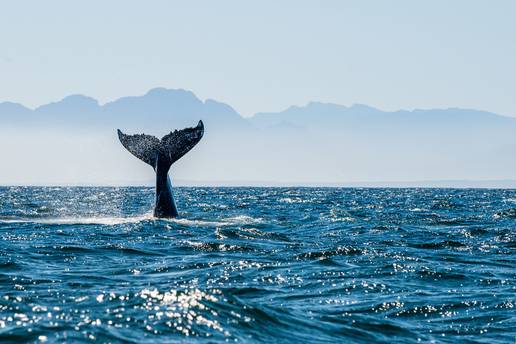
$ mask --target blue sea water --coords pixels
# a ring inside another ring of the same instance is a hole
[[[175,188],[181,218],[173,220],[152,219],[153,188],[4,187],[0,189],[0,342],[64,342],[157,343],[194,342],[333,343],[340,342],[441,343],[514,343],[516,334],[516,190],[313,188]]]

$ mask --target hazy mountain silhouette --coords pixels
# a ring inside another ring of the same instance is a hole
[[[95,99],[81,95],[73,95],[66,97],[60,101],[47,104],[31,110],[18,104],[8,102],[0,103],[0,124],[5,125],[15,125],[28,120],[32,126],[48,128],[73,128],[77,130],[105,129],[112,130],[114,126],[129,130],[151,130],[161,129],[165,131],[175,128],[194,125],[198,119],[202,119],[213,128],[221,130],[235,128],[251,128],[250,124],[228,105],[211,100],[201,101],[192,92],[180,89],[176,90],[160,88],[156,88],[141,96],[124,97],[100,106]]]
[[[516,179],[516,118],[502,116],[488,112],[456,108],[387,112],[364,105],[346,106],[315,102],[302,106],[293,106],[279,113],[259,113],[250,118],[243,118],[229,105],[213,100],[201,101],[191,91],[156,88],[141,96],[126,97],[101,105],[95,99],[81,95],[69,96],[60,101],[44,105],[32,110],[15,103],[0,103],[0,121],[3,161],[9,164],[0,175],[0,183],[31,183],[117,183],[147,181],[145,168],[126,153],[118,143],[115,132],[116,127],[131,133],[146,132],[160,137],[173,129],[195,125],[200,118],[205,122],[206,134],[200,145],[178,163],[172,175],[189,181],[236,182],[347,183],[351,182],[477,179]],[[29,153],[38,156],[37,178],[32,176],[33,165],[21,158]],[[66,161],[67,174],[63,172],[63,161]]]

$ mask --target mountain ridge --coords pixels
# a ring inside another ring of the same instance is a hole
[[[215,103],[227,108],[241,117],[245,119],[252,119],[261,115],[278,114],[284,114],[292,112],[312,110],[319,110],[316,108],[329,107],[341,111],[352,111],[363,112],[364,110],[378,112],[386,114],[438,112],[462,112],[475,113],[512,119],[516,119],[516,117],[495,113],[491,111],[457,107],[435,108],[415,108],[410,110],[406,109],[400,109],[392,111],[388,111],[372,106],[366,104],[356,103],[349,105],[345,105],[331,102],[309,101],[304,105],[292,105],[285,109],[280,111],[264,112],[257,112],[248,117],[244,117],[239,113],[229,104],[210,98],[203,100],[199,99],[193,91],[180,88],[175,89],[162,87],[157,87],[151,89],[142,95],[135,95],[120,97],[102,104],[96,99],[87,95],[79,94],[70,94],[57,101],[46,103],[33,108],[28,107],[21,103],[17,102],[6,101],[0,102],[0,115],[4,115],[11,111],[41,111],[49,107],[69,103],[73,100],[86,100],[104,110],[108,109],[118,103],[140,99],[159,98],[165,95],[174,95],[176,99],[184,100],[188,98],[193,103],[204,104]],[[81,105],[76,102],[75,105]]]

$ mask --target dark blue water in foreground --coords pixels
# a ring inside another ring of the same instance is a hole
[[[38,188],[0,187],[0,342],[124,342],[128,343],[213,342],[388,342],[392,343],[453,342],[514,343],[516,331],[516,190],[261,188],[177,188],[176,196],[181,218],[177,220],[156,220],[152,218],[153,190],[148,188]]]

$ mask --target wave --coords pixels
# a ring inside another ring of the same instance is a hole
[[[509,219],[516,218],[516,208],[510,208],[498,212],[493,215],[494,219],[507,218]]]
[[[103,225],[112,226],[117,225],[138,223],[147,221],[164,222],[168,222],[191,227],[215,227],[222,226],[243,225],[256,223],[260,223],[261,219],[254,218],[247,216],[238,216],[222,219],[218,221],[216,220],[191,219],[185,218],[173,218],[169,219],[163,218],[156,218],[150,213],[141,216],[121,217],[67,217],[45,218],[0,218],[0,223],[13,224],[24,224],[22,223],[37,224],[66,225]]]
[[[43,224],[68,225],[116,225],[134,223],[139,223],[137,222],[156,220],[150,215],[142,215],[144,216],[128,217],[74,217],[52,218],[42,218],[26,219],[22,218],[16,219],[0,219],[0,223],[15,224],[20,223]]]
[[[215,219],[201,219],[179,218],[175,218],[167,219],[163,218],[159,219],[153,218],[151,219],[158,221],[163,221],[173,223],[190,227],[218,227],[227,226],[244,225],[261,223],[263,221],[259,218],[254,218],[249,216],[241,215],[227,218]]]
[[[320,251],[311,251],[302,253],[295,256],[295,260],[306,259],[315,259],[320,260],[328,258],[335,256],[343,256],[360,255],[364,253],[364,251],[358,248],[353,247],[349,246],[340,246],[333,249],[326,250]]]

